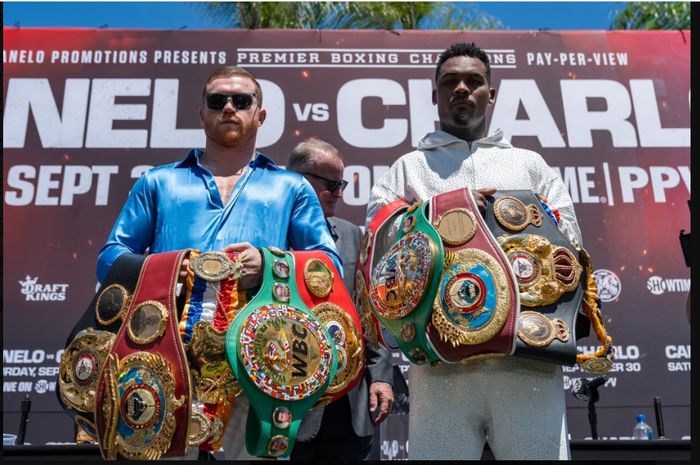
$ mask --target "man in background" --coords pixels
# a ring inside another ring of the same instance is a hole
[[[386,348],[375,349],[367,345],[367,368],[361,381],[346,395],[326,407],[309,411],[304,418],[298,431],[295,445],[290,456],[291,460],[326,459],[366,459],[371,451],[374,427],[386,418],[390,411],[393,400],[391,355]],[[361,231],[358,226],[334,216],[336,205],[347,183],[343,178],[344,165],[340,152],[330,144],[319,139],[309,139],[295,146],[289,157],[286,168],[301,174],[308,180],[318,196],[327,225],[343,262],[345,285],[352,296],[354,289],[355,267],[361,238]]]

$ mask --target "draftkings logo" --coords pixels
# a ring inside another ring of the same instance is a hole
[[[657,276],[651,276],[647,281],[647,288],[650,293],[654,295],[660,295],[666,292],[674,293],[675,292],[688,292],[690,289],[690,279],[686,278],[664,278]]]
[[[613,301],[618,298],[621,292],[621,282],[618,276],[612,271],[605,269],[599,269],[594,271],[594,277],[596,281],[599,296],[602,302],[608,302]]]
[[[66,297],[66,292],[69,284],[42,284],[38,282],[38,277],[30,277],[28,274],[23,281],[18,281],[21,286],[20,292],[25,296],[25,301],[64,301]]]

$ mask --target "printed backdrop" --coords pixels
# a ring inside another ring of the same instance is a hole
[[[21,400],[29,393],[32,407],[26,440],[33,443],[72,441],[72,424],[55,399],[56,377],[65,337],[96,293],[95,260],[134,181],[149,167],[182,159],[190,147],[202,147],[205,139],[198,120],[202,84],[215,67],[233,63],[249,69],[261,81],[268,116],[259,138],[259,149],[281,164],[295,144],[312,135],[337,145],[345,157],[348,186],[337,214],[362,226],[371,186],[388,167],[437,124],[437,112],[430,99],[438,53],[453,42],[473,40],[489,53],[497,99],[490,112],[490,130],[501,127],[514,145],[537,151],[562,176],[573,198],[587,250],[591,253],[603,301],[602,310],[618,356],[596,403],[600,438],[629,437],[636,413],[645,413],[655,428],[653,399],[660,396],[666,437],[677,439],[690,437],[690,329],[684,306],[691,282],[678,237],[681,229],[690,230],[690,31],[619,32],[489,31],[485,32],[240,30],[180,31],[3,28],[3,431],[17,433]],[[382,457],[409,458],[406,415],[393,415],[382,427]],[[566,392],[571,439],[590,437],[586,403]],[[563,370],[566,391],[585,374],[573,367]],[[578,341],[580,352],[594,351],[597,341],[592,337]],[[409,366],[396,355],[405,373]]]

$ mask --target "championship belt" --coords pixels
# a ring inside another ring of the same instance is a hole
[[[145,257],[141,255],[127,253],[119,256],[109,270],[106,278],[81,318],[69,334],[59,368],[57,396],[59,403],[85,433],[89,435],[93,440],[97,440],[97,431],[95,425],[95,399],[98,380],[130,303]]]
[[[444,258],[444,252],[438,233],[429,223],[426,212],[428,204],[419,202],[411,206],[401,199],[385,206],[370,223],[365,234],[367,245],[361,244],[358,260],[361,265],[360,274],[356,279],[358,308],[364,313],[371,312],[373,317],[380,322],[382,329],[377,331],[379,342],[390,349],[399,348],[412,363],[423,364],[440,360],[429,344],[425,329],[431,316],[432,298],[437,287]],[[389,338],[397,347],[387,342]]]
[[[353,298],[365,332],[365,339],[367,343],[375,347],[381,344],[388,349],[393,350],[399,349],[392,335],[388,334],[372,310],[369,299],[368,286],[371,279],[372,262],[375,256],[379,259],[390,245],[391,239],[398,230],[395,226],[397,219],[409,208],[410,204],[402,199],[397,199],[381,209],[368,225],[362,238],[358,253],[355,277],[355,292]],[[374,253],[377,248],[381,249],[379,253]]]
[[[216,451],[220,448],[224,431],[231,417],[236,398],[242,391],[234,377],[226,356],[225,343],[226,332],[238,311],[246,304],[245,291],[238,291],[238,281],[242,267],[238,252],[201,252],[192,250],[185,280],[185,300],[179,325],[192,380],[192,409],[188,445],[207,451]]]
[[[514,340],[516,322],[518,317],[519,302],[515,279],[506,257],[486,225],[468,187],[435,196],[430,199],[431,223],[438,233],[445,251],[445,257],[437,291],[434,298],[432,316],[427,328],[429,340],[441,359],[449,363],[460,363],[512,353],[515,347]]]
[[[342,397],[359,383],[364,373],[366,359],[364,341],[361,323],[349,294],[333,263],[325,253],[314,251],[294,251],[293,255],[298,291],[303,302],[322,322],[333,340],[338,357],[336,372],[329,386],[317,405],[325,405]]]
[[[596,301],[596,290],[588,255],[584,250],[569,241],[555,224],[556,218],[547,205],[530,190],[503,190],[487,198],[488,204],[486,222],[502,248],[516,276],[520,296],[521,310],[519,316],[515,355],[563,365],[573,365],[577,362],[576,339],[588,335],[590,321],[595,320],[595,328],[603,346],[598,362],[588,362],[594,372],[601,372],[612,362],[611,340],[604,332]]]
[[[165,456],[186,456],[191,412],[191,382],[184,350],[178,329],[178,318],[176,304],[176,285],[182,262],[189,250],[150,254],[145,259],[134,294],[122,318],[123,322],[98,378],[95,399],[95,423],[100,450],[104,459],[158,459]]]
[[[263,257],[263,276],[260,290],[233,321],[226,335],[226,350],[234,375],[251,402],[247,419],[245,440],[248,453],[261,457],[286,457],[291,452],[302,417],[324,394],[334,378],[338,361],[338,356],[333,339],[322,320],[309,310],[299,295],[296,277],[294,254],[273,247],[261,250]],[[322,293],[329,289],[327,276],[314,276],[310,281],[315,291]]]

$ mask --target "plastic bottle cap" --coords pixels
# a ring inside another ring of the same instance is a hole
[[[638,422],[644,421],[646,420],[646,416],[642,414],[638,414],[636,418]]]

